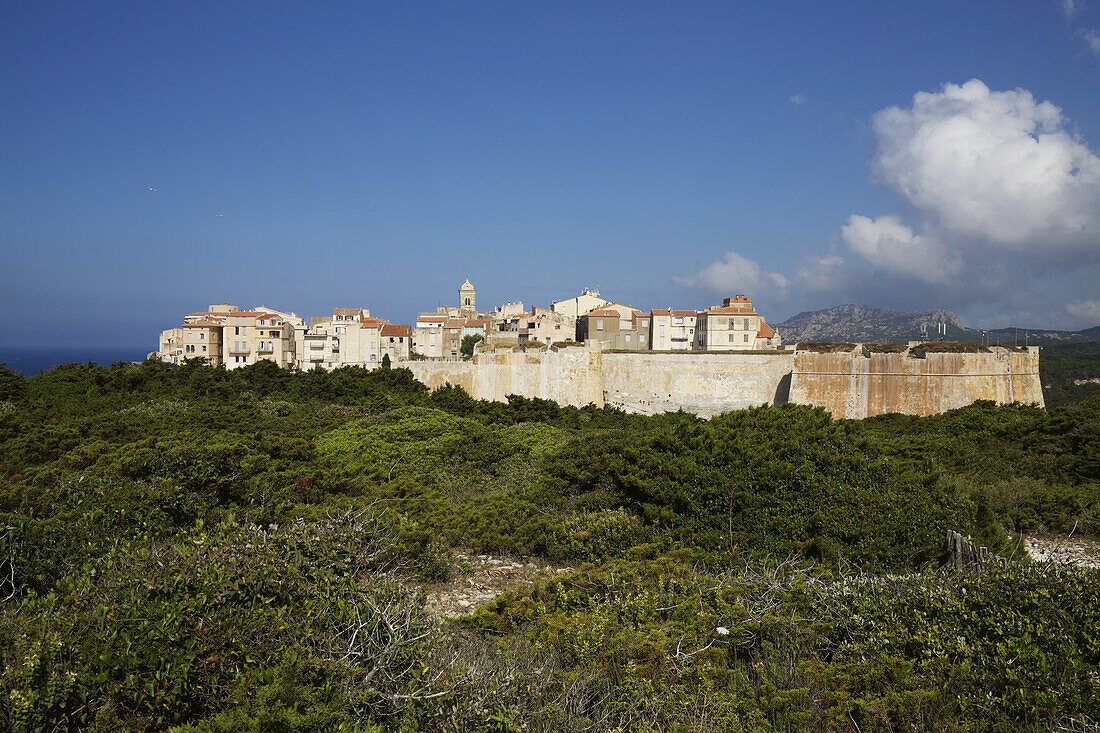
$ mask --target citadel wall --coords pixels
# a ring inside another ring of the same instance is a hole
[[[511,394],[552,400],[566,406],[609,405],[634,413],[653,414],[680,409],[705,417],[754,406],[790,402],[825,407],[836,417],[861,418],[892,412],[927,416],[965,405],[979,399],[1044,404],[1038,374],[1038,348],[1021,351],[992,347],[985,353],[925,353],[907,349],[899,353],[869,353],[857,346],[850,351],[823,353],[804,350],[757,354],[703,354],[656,352],[604,352],[596,348],[578,346],[551,350],[501,350],[476,354],[471,361],[448,362],[430,361],[404,362],[417,379],[433,389],[447,382],[461,387],[476,398],[503,401]]]
[[[824,406],[836,417],[863,418],[886,413],[930,415],[965,406],[981,399],[1004,403],[1018,402],[1044,405],[1038,366],[1038,347],[1018,351],[1001,347],[988,347],[988,352],[970,353],[928,352],[910,349],[900,353],[871,353],[866,356],[859,345],[850,351],[826,353],[802,350],[795,351],[789,400],[797,403]]]

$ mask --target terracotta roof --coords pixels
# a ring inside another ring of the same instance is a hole
[[[447,320],[447,316],[442,316],[428,315],[426,316],[418,316],[416,320],[419,322],[423,322],[442,323]]]
[[[358,308],[334,308],[333,313],[335,315],[359,315],[363,309]]]
[[[194,312],[185,314],[185,317],[196,316],[200,316],[215,315],[210,312]]]
[[[465,319],[452,318],[448,318],[444,323],[444,328],[458,328],[462,327],[465,323]]]
[[[365,318],[360,320],[360,324],[361,326],[370,328],[375,327],[379,327],[385,325],[384,319],[370,318]]]
[[[490,324],[490,319],[468,319],[465,323],[466,326],[486,326]]]
[[[680,317],[687,316],[697,316],[697,312],[692,310],[671,310],[672,315]]]
[[[606,317],[619,318],[620,315],[619,311],[612,308],[604,308],[595,308],[585,313],[580,317]]]
[[[762,320],[757,336],[760,338],[771,338],[775,336],[775,331]]]
[[[196,320],[198,321],[185,322],[182,327],[186,328],[189,327],[202,327],[207,328],[214,327],[221,328],[224,324],[206,320]]]
[[[386,324],[382,326],[380,335],[388,337],[391,336],[403,336],[407,337],[411,335],[411,329],[410,325],[404,324]]]

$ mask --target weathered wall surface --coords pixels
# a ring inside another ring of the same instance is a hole
[[[758,405],[790,402],[825,407],[837,418],[858,418],[887,413],[935,414],[987,398],[1001,403],[1020,402],[1044,405],[1038,373],[1038,348],[1023,352],[994,347],[985,353],[926,353],[922,358],[905,353],[873,353],[865,357],[860,346],[850,352],[828,353],[802,351],[767,354],[612,353],[582,346],[550,351],[498,351],[476,355],[470,362],[402,362],[421,381],[433,389],[447,382],[461,387],[476,398],[503,401],[511,394],[553,400],[563,405],[582,406],[589,404],[615,406],[632,413],[654,414],[681,409],[706,417]]]
[[[859,347],[850,352],[826,353],[795,351],[789,401],[804,404],[823,406],[838,418],[862,418],[887,413],[930,415],[965,406],[980,399],[1005,403],[1018,402],[1044,405],[1038,370],[1038,348],[1022,352],[992,346],[988,353],[926,353],[922,358],[905,353],[873,353],[866,357]]]
[[[472,361],[446,362],[421,361],[403,362],[401,366],[409,368],[417,379],[433,389],[447,382],[461,387],[475,398],[503,401],[511,394],[552,400],[562,405],[583,406],[592,403],[602,407],[604,403],[601,382],[601,359],[606,355],[598,350],[577,347],[551,351],[532,350],[528,352],[505,350],[475,355]]]
[[[650,353],[605,353],[603,357],[602,390],[605,404],[633,413],[656,414],[681,409],[708,418],[732,410],[786,402],[793,362],[793,352],[777,352],[773,354],[740,354],[733,352],[720,354]]]

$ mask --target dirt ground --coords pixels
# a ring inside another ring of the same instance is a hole
[[[573,567],[554,567],[537,558],[515,558],[459,552],[455,555],[458,566],[451,581],[426,587],[428,598],[426,604],[427,611],[438,618],[458,616],[471,613],[477,608],[494,600],[498,595],[528,583],[539,577],[548,577],[573,572]]]
[[[1029,535],[1025,537],[1025,547],[1030,557],[1037,562],[1046,562],[1083,567],[1100,568],[1100,541],[1095,538],[1051,533]]]

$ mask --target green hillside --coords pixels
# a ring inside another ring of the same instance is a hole
[[[824,410],[792,405],[756,408],[705,420],[681,412],[649,417],[513,397],[507,404],[477,401],[453,386],[430,392],[405,370],[288,372],[264,362],[238,370],[146,364],[68,365],[29,379],[0,368],[0,725],[11,730],[541,730],[1041,730],[1096,714],[1100,684],[1100,571],[1032,566],[1020,553],[1019,532],[1100,530],[1100,397],[1052,410],[984,403],[930,418],[891,415],[859,422],[833,420]],[[441,621],[426,614],[424,590],[464,572],[456,550],[548,560],[573,571],[518,588],[462,619]],[[962,574],[941,570],[943,532],[951,527],[1019,563]]]

